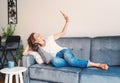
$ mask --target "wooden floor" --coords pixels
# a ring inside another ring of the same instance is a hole
[[[0,83],[4,83],[4,80],[0,78]]]
[[[4,83],[5,76],[1,74],[0,75],[0,83]],[[16,83],[14,79],[14,76],[13,79],[13,83]]]
[[[0,83],[4,83],[4,78],[0,73]]]

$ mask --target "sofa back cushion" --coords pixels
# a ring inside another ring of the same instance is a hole
[[[97,37],[92,39],[91,52],[91,61],[101,63],[106,63],[112,66],[120,65],[120,36],[106,36],[102,37]]]
[[[90,58],[90,50],[91,38],[85,37],[64,37],[62,38],[61,38],[56,41],[60,46],[67,47],[72,50],[76,57],[87,60],[91,59]]]

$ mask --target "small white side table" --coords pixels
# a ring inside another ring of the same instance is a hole
[[[20,79],[20,83],[24,83],[23,82],[22,72],[26,71],[28,69],[24,67],[15,67],[13,68],[5,68],[0,70],[0,72],[6,74],[5,77],[5,83],[8,83],[8,79],[9,81],[9,83],[12,83],[12,82],[13,77],[12,79],[13,75],[15,75],[16,81],[16,83],[19,83],[19,79]]]

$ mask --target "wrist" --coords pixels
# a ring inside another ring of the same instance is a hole
[[[69,22],[69,19],[66,19],[66,22]]]
[[[66,23],[69,23],[69,21],[66,21]]]

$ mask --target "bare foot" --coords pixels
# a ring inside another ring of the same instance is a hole
[[[99,66],[98,67],[104,70],[108,70],[108,65],[106,64],[99,64]]]

